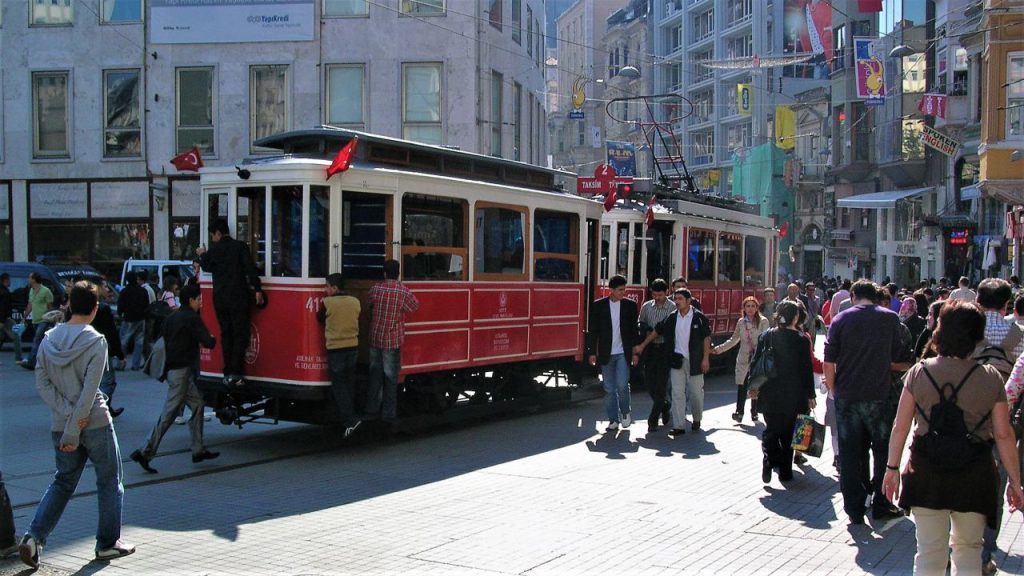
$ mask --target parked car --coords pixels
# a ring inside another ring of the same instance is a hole
[[[81,264],[64,264],[17,262],[0,262],[0,273],[9,273],[11,281],[10,288],[12,295],[12,304],[15,320],[19,320],[27,304],[28,278],[32,272],[39,272],[43,285],[50,289],[54,296],[55,304],[63,302],[66,297],[63,283],[65,279],[84,279],[99,284],[104,284],[104,280],[101,274],[92,266]],[[107,285],[108,290],[112,287]]]
[[[145,273],[147,277],[156,272],[159,278],[159,285],[163,286],[165,276],[173,276],[177,277],[181,285],[194,276],[190,260],[152,260],[130,259],[124,262],[122,269],[119,286],[123,287],[125,283],[125,277],[128,272]]]

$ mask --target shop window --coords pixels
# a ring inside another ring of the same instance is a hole
[[[271,276],[282,277],[299,277],[302,273],[302,222],[303,218],[302,189],[301,185],[273,186],[271,196]]]
[[[104,141],[103,148],[105,157],[136,157],[141,155],[141,135],[139,89],[140,70],[104,70]]]
[[[746,236],[744,239],[744,268],[743,275],[744,285],[749,286],[765,286],[766,241],[764,238],[753,236]]]
[[[309,258],[308,277],[326,277],[329,272],[329,247],[330,209],[329,186],[310,186],[309,217]]]
[[[136,222],[132,223],[115,223],[93,224],[92,229],[92,251],[88,260],[101,270],[119,269],[124,261],[130,258],[139,259],[152,259],[152,237],[150,224],[145,222]]]
[[[430,144],[440,144],[443,142],[441,128],[442,92],[441,88],[442,68],[441,63],[428,63],[424,64],[403,64],[403,138]]]
[[[364,17],[368,15],[368,8],[369,4],[367,0],[323,0],[323,15],[326,17]]]
[[[69,74],[66,70],[58,72],[36,72],[32,74],[33,86],[33,116],[34,138],[33,155],[37,158],[66,158],[70,156],[68,98],[68,86]]]
[[[143,0],[102,0],[102,11],[101,18],[103,24],[112,23],[134,23],[143,21]]]
[[[251,66],[250,71],[250,132],[252,141],[283,132],[288,128],[288,65],[273,65],[271,66]],[[252,146],[252,151],[259,151],[258,147]]]
[[[47,260],[74,263],[91,261],[89,250],[93,243],[90,226],[86,223],[44,223],[34,222],[28,227],[29,239],[29,261]]]
[[[690,229],[688,235],[687,276],[688,281],[714,281],[715,254],[715,232],[696,229]]]
[[[410,280],[446,279],[465,280],[465,264],[468,253],[466,242],[466,218],[468,207],[466,200],[414,194],[406,194],[402,202],[402,250],[403,278]]]
[[[484,279],[492,275],[498,275],[502,279],[520,278],[525,280],[525,233],[527,221],[526,210],[521,208],[500,206],[480,202],[476,204],[475,217],[475,241],[474,248],[476,277]]]
[[[181,153],[194,147],[207,155],[215,155],[214,113],[214,68],[178,68],[176,74],[176,150]]]
[[[355,128],[360,130],[365,127],[364,114],[365,66],[361,64],[353,65],[333,65],[328,67],[327,90],[327,124],[334,126]]]
[[[247,243],[252,253],[253,258],[260,275],[266,275],[267,248],[265,240],[265,189],[261,187],[238,187],[236,203],[236,238]]]
[[[742,242],[742,238],[739,234],[729,233],[722,233],[719,235],[718,256],[718,281],[723,282],[739,282],[742,278],[741,258]]]
[[[542,211],[535,212],[533,232],[534,262],[534,279],[538,281],[555,281],[574,282],[578,276],[578,218],[576,214]]]

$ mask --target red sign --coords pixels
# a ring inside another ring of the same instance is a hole
[[[617,175],[615,168],[608,164],[602,163],[595,167],[594,178],[606,180],[614,179]]]
[[[947,101],[947,96],[939,94],[924,94],[918,106],[918,110],[924,115],[933,116],[938,118],[945,119],[946,115]]]
[[[633,183],[633,177],[614,177],[610,179],[583,177],[577,177],[577,194],[602,195],[606,195],[615,190],[618,184],[629,184]]]

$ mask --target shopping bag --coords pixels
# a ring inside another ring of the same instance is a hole
[[[816,421],[812,415],[798,415],[794,427],[791,447],[795,450],[800,451],[810,456],[820,457],[823,449],[825,432],[825,425]]]

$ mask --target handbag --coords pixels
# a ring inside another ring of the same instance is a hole
[[[795,450],[799,451],[811,456],[820,457],[823,449],[825,432],[825,425],[816,421],[812,415],[798,415],[794,426],[791,447]]]
[[[759,337],[757,349],[756,350],[747,375],[745,384],[749,390],[758,390],[769,380],[777,377],[777,370],[775,364],[774,349],[772,343],[772,336],[776,329],[769,329]]]

